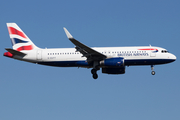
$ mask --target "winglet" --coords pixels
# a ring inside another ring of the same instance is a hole
[[[73,37],[65,27],[63,28],[68,38],[69,39],[73,38]]]

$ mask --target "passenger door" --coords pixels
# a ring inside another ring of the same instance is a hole
[[[37,50],[37,60],[42,60],[42,50]]]

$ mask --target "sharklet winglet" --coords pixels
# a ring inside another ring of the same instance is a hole
[[[65,27],[63,27],[64,30],[68,38],[68,39],[72,39],[73,37]]]

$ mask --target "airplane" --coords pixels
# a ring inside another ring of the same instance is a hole
[[[64,30],[68,38],[75,46],[75,48],[66,48],[42,49],[36,46],[20,28],[16,23],[7,23],[7,26],[12,44],[12,48],[5,48],[8,52],[4,52],[4,56],[11,58],[19,60],[38,64],[43,65],[59,67],[74,67],[91,68],[92,77],[97,80],[98,76],[97,71],[102,69],[102,73],[109,74],[125,74],[125,66],[130,66],[147,65],[151,66],[151,74],[155,76],[154,66],[157,65],[170,63],[176,60],[176,56],[170,53],[166,49],[159,47],[151,46],[144,46],[122,47],[89,47],[75,39],[69,32],[65,27]]]

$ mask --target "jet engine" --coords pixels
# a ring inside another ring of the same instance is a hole
[[[116,57],[118,58],[109,58],[102,61],[100,61],[100,65],[106,67],[117,67],[124,66],[124,58],[120,57]]]

